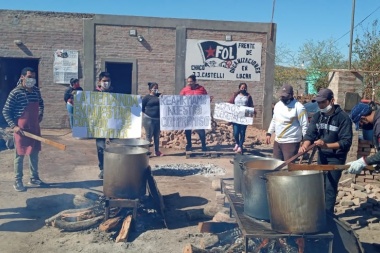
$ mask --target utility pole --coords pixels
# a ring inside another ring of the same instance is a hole
[[[355,8],[355,4],[356,0],[353,0],[352,4],[352,8],[351,23],[350,37],[349,54],[349,70],[351,69],[352,65],[352,46],[353,38],[354,22]]]

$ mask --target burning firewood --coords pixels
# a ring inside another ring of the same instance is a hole
[[[129,231],[132,221],[132,215],[129,215],[124,219],[123,224],[118,236],[117,237],[115,241],[118,242],[122,242],[126,241],[128,237]]]
[[[118,225],[122,218],[123,217],[119,217],[121,216],[117,217],[111,218],[104,222],[99,225],[99,230],[103,232],[107,232],[112,229]]]

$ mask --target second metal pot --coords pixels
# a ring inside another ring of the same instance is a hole
[[[243,174],[243,184],[244,212],[247,215],[258,219],[265,220],[269,220],[270,218],[268,205],[267,198],[266,185],[265,180],[262,179],[265,174],[273,172],[272,170],[284,162],[278,159],[268,158],[261,158],[256,160],[244,162],[242,167],[244,171]]]
[[[252,155],[247,155],[237,154],[231,162],[233,164],[234,172],[234,189],[236,193],[242,193],[243,191],[243,187],[244,187],[242,182],[243,180],[243,163],[249,161],[251,161],[263,158],[265,157],[256,156]]]

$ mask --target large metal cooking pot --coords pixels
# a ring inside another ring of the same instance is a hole
[[[318,171],[280,171],[265,175],[270,215],[271,226],[273,230],[284,233],[315,233],[325,230],[326,226],[325,196],[324,191],[323,173]]]
[[[237,154],[231,162],[233,164],[234,172],[234,189],[236,193],[242,193],[243,191],[243,186],[242,182],[243,176],[243,172],[242,167],[244,162],[255,160],[262,158],[264,158],[259,156],[249,155]]]
[[[262,158],[251,161],[244,162],[242,167],[244,171],[243,174],[243,184],[244,212],[247,215],[258,219],[265,220],[270,220],[269,211],[267,199],[266,186],[265,180],[261,179],[265,174],[270,173],[278,166],[284,162],[277,159],[270,158],[266,158],[262,157]]]
[[[149,145],[150,145],[149,141],[141,139],[112,139],[109,141],[113,144],[115,144],[121,146],[138,147],[146,149],[149,151]]]
[[[147,150],[142,148],[136,147],[115,146],[106,148],[104,152],[104,169],[103,190],[106,197],[129,199],[135,199],[146,194],[146,174],[148,166],[148,161]]]

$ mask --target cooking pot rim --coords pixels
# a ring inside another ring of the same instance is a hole
[[[298,171],[279,171],[266,174],[265,175],[266,178],[271,177],[299,177],[304,176],[319,175],[324,173],[321,171],[320,171],[300,170]]]

